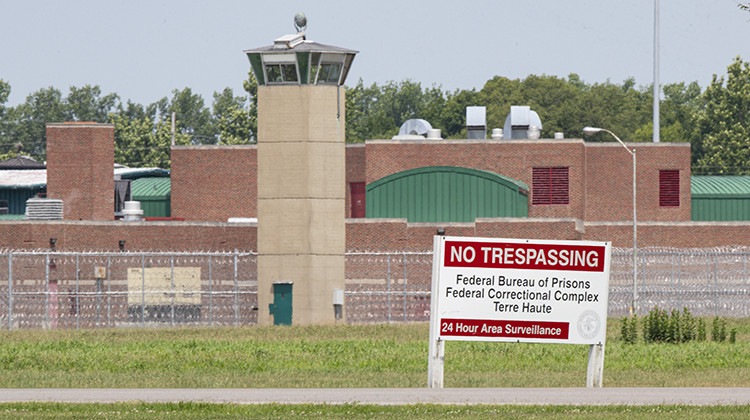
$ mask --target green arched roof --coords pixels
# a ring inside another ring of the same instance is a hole
[[[695,175],[691,177],[691,194],[693,198],[745,198],[750,197],[750,176],[721,176],[713,175],[709,176],[703,175]]]
[[[528,213],[528,186],[522,182],[491,172],[461,167],[433,166],[412,169],[392,174],[367,185],[366,212],[367,218],[406,218],[411,222],[472,222],[478,217],[526,217]]]

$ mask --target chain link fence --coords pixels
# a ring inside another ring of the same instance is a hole
[[[130,252],[113,253],[34,251],[0,251],[0,329],[57,328],[100,328],[190,325],[251,325],[257,323],[257,254],[246,252],[194,252],[190,253]],[[637,307],[639,315],[656,306],[666,309],[688,307],[694,315],[744,317],[750,316],[749,247],[711,249],[638,249]],[[354,323],[412,322],[429,320],[432,261],[432,252],[407,252],[389,253],[351,252],[346,254],[345,306],[347,322]],[[621,316],[629,313],[633,298],[633,262],[631,249],[614,249],[610,277],[609,316]]]
[[[253,253],[145,253],[45,252],[9,251],[0,254],[0,325],[8,329],[45,328],[76,328],[129,327],[152,325],[232,325],[253,324],[257,322],[257,256]]]

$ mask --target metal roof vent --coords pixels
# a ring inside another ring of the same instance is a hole
[[[141,208],[140,201],[125,201],[124,204],[125,205],[122,211],[124,221],[139,221],[144,212]]]
[[[466,115],[467,137],[469,139],[486,139],[486,107],[482,106],[471,106],[466,108]]]
[[[505,120],[503,131],[505,139],[528,139],[528,131],[531,127],[535,127],[541,132],[542,128],[542,124],[538,115],[535,111],[531,110],[529,106],[511,106],[510,113]]]
[[[47,198],[29,198],[26,203],[26,219],[31,220],[63,220],[63,201],[59,199]]]
[[[293,34],[288,34],[274,40],[273,49],[291,49],[300,44],[305,40],[305,36],[304,32]]]
[[[424,139],[432,129],[431,125],[428,121],[421,119],[409,119],[402,124],[397,135],[392,137],[395,139],[399,139],[403,140],[414,139]]]

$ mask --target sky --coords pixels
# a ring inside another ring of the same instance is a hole
[[[495,75],[521,80],[531,74],[565,77],[576,72],[586,83],[607,82],[619,83],[632,76],[638,86],[649,86],[653,80],[654,0],[494,0],[486,1],[400,0],[265,1],[195,0],[168,1],[0,0],[2,22],[0,26],[0,78],[10,83],[12,90],[7,105],[22,104],[30,93],[52,85],[66,95],[70,86],[99,85],[104,94],[115,92],[122,99],[146,105],[186,87],[202,95],[208,106],[214,92],[229,87],[239,96],[250,67],[243,50],[272,44],[274,39],[294,31],[293,16],[302,11],[308,18],[307,39],[358,51],[346,84],[353,87],[360,78],[366,85],[411,79],[425,87],[438,86],[445,90],[479,89]],[[703,88],[711,82],[713,74],[723,75],[736,55],[750,62],[750,14],[737,9],[737,0],[660,0],[660,84],[697,81]]]

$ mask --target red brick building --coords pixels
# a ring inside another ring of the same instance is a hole
[[[64,207],[64,220],[112,220],[114,208],[114,179],[113,175],[114,157],[114,126],[110,124],[86,123],[47,124],[47,197],[62,199]]]
[[[471,222],[414,223],[403,219],[348,218],[346,228],[347,250],[374,251],[429,250],[437,227],[450,235],[611,241],[615,247],[632,247],[632,159],[618,143],[588,143],[579,139],[549,140],[375,140],[346,146],[347,216],[361,215],[365,185],[414,168],[437,166],[479,169],[511,178],[528,186],[528,217],[479,218]],[[230,217],[255,217],[257,213],[257,146],[176,146],[172,148],[172,217],[185,218],[184,222],[125,222],[113,220],[113,133],[111,124],[51,124],[48,129],[48,186],[51,197],[64,199],[66,221],[0,221],[0,247],[12,249],[47,248],[54,237],[58,250],[117,250],[121,240],[127,250],[257,250],[257,225],[253,223],[226,223]],[[699,248],[746,244],[750,234],[750,222],[690,222],[690,148],[688,144],[659,143],[628,144],[637,150],[638,247]]]
[[[362,144],[347,144],[347,216],[357,217],[357,202],[352,200],[352,191],[355,195],[364,193],[364,186],[391,175],[415,168],[446,166],[479,169],[512,178],[529,186],[528,218],[575,218],[585,221],[632,221],[632,158],[618,143],[588,143],[579,139],[551,140],[375,140]],[[230,217],[256,217],[257,165],[255,146],[175,146],[172,152],[172,215],[186,220],[225,221]],[[638,157],[637,174],[638,218],[642,221],[690,221],[690,145],[686,143],[633,143],[628,146],[635,149]],[[561,174],[552,186],[545,181],[545,175],[551,171]],[[676,176],[676,181],[664,186],[664,173]],[[544,190],[557,189],[554,199],[544,195]],[[665,194],[671,189],[670,201],[665,202]]]

